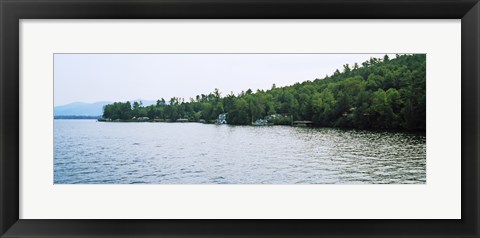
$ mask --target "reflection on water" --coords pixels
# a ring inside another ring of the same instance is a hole
[[[124,184],[141,183],[164,184],[355,184],[364,183],[368,184],[387,183],[401,184],[426,182],[426,140],[425,135],[395,132],[379,132],[325,128],[301,128],[285,126],[256,127],[246,126],[211,125],[196,123],[104,123],[91,120],[54,120],[54,183],[59,184]]]

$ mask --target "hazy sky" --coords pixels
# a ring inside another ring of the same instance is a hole
[[[121,101],[140,99],[147,100],[156,100],[163,97],[166,101],[175,96],[187,100],[201,94],[207,94],[218,87],[224,96],[232,91],[236,94],[244,90],[270,89],[274,82],[277,86],[285,86],[330,75],[337,69],[342,69],[344,64],[362,63],[372,57],[381,58],[384,54],[54,54],[54,106],[76,102]]]

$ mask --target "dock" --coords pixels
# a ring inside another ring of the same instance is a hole
[[[311,121],[294,121],[292,125],[294,126],[301,127],[308,127],[313,126],[313,122]]]

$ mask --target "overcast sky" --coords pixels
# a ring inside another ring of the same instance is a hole
[[[156,100],[163,97],[166,101],[175,96],[187,100],[201,94],[207,94],[218,87],[224,96],[232,91],[236,94],[244,90],[270,89],[274,83],[278,86],[285,86],[330,75],[337,69],[342,69],[344,64],[362,63],[372,57],[381,58],[384,54],[54,54],[54,105],[58,106],[75,102],[122,101],[139,99],[148,100]]]

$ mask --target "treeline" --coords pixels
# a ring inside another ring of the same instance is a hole
[[[241,125],[249,125],[251,122],[269,115],[283,115],[294,120],[312,120],[315,126],[385,129],[425,130],[426,126],[426,55],[421,54],[413,55],[398,55],[393,59],[389,59],[388,54],[381,58],[372,58],[360,65],[356,64],[352,65],[345,64],[341,70],[336,70],[333,75],[284,87],[276,87],[274,84],[270,90],[258,90],[254,92],[250,89],[237,95],[231,93],[223,97],[218,89],[208,94],[201,94],[187,101],[181,98],[171,98],[168,102],[163,98],[157,101],[156,105],[144,106],[139,102],[118,102],[104,106],[104,118],[114,120],[129,120],[133,118],[146,117],[153,119],[170,120],[174,121],[181,118],[191,121],[198,121],[202,119],[208,122],[212,122],[222,113],[228,113],[227,118],[228,124]]]

